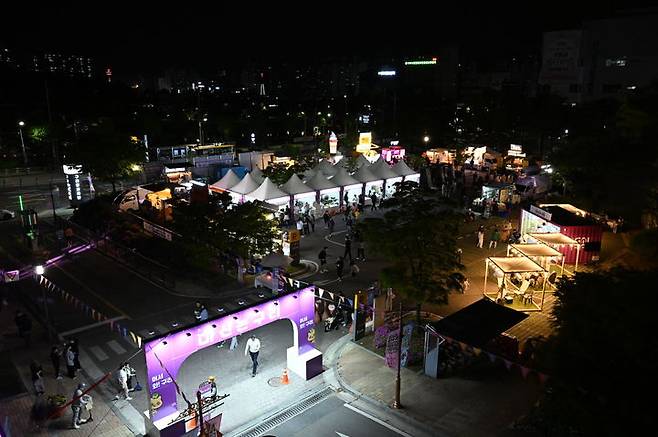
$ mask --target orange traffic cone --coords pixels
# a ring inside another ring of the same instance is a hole
[[[289,384],[288,370],[286,369],[284,369],[281,379],[281,383],[285,385]]]

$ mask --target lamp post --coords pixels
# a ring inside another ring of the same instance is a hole
[[[208,121],[207,117],[203,117],[203,118],[199,120],[199,138],[200,144],[202,147],[205,143],[203,128],[203,123]]]
[[[20,120],[18,124],[19,128],[19,136],[21,141],[23,160],[24,160],[24,164],[27,166],[28,163],[26,151],[22,129],[25,124],[25,122]]]
[[[397,364],[395,384],[395,398],[392,407],[395,409],[399,409],[403,408],[400,398],[401,386],[401,353],[402,331],[402,303],[400,300],[399,307],[399,320],[398,333],[397,356]]]
[[[46,325],[49,341],[51,338],[51,331],[49,313],[47,302],[46,289],[45,287],[42,287],[42,296],[44,309],[44,313],[46,320]],[[39,280],[43,275],[45,273],[45,269],[43,265],[36,265],[35,268],[35,279]]]
[[[426,135],[423,138],[423,140],[426,146],[427,146],[428,142],[430,141],[430,137]]]

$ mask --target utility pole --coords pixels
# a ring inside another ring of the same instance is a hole
[[[402,330],[402,300],[399,303],[399,320],[398,333],[397,356],[397,364],[395,386],[395,398],[392,407],[396,409],[400,409],[403,408],[400,400],[401,382],[401,352]]]
[[[24,138],[22,129],[25,124],[22,120],[18,123],[19,127],[19,136],[21,141],[22,151],[23,158],[25,166],[27,167],[28,161],[24,140]]]

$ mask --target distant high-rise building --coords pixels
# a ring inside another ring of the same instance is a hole
[[[79,77],[92,78],[93,74],[93,63],[91,58],[77,55],[67,55],[55,53],[47,53],[32,56],[31,70],[37,72],[55,73],[64,74],[73,77]]]

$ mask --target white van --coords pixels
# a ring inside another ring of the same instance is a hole
[[[145,201],[147,194],[153,193],[153,191],[140,187],[139,187],[128,190],[118,197],[118,210],[124,212],[133,210],[134,211],[139,210],[139,205]]]

